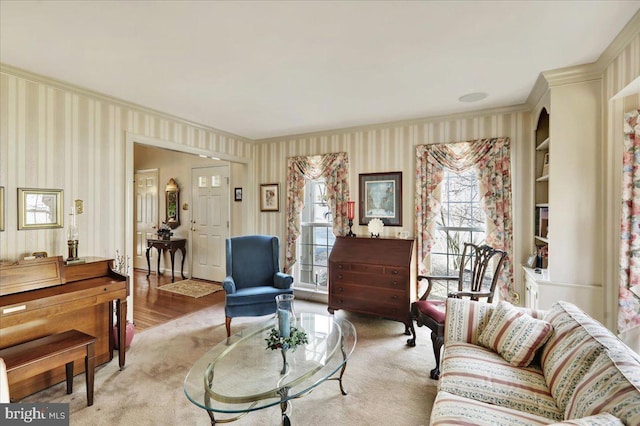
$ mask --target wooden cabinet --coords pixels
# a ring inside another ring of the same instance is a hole
[[[410,304],[417,298],[416,281],[416,260],[414,240],[398,239],[337,237],[329,259],[329,312],[342,309],[360,313],[378,316],[405,323],[405,335],[415,334],[410,314]]]

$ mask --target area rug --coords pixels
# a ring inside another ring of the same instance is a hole
[[[214,283],[188,279],[157,287],[158,289],[192,297],[195,298],[199,298],[213,293],[222,290],[222,286]]]
[[[136,336],[126,355],[126,367],[120,372],[117,356],[110,362],[97,367],[95,374],[94,406],[87,407],[84,374],[75,375],[73,394],[67,394],[65,381],[26,398],[22,402],[69,403],[70,426],[211,426],[211,421],[205,411],[189,401],[183,390],[183,382],[192,365],[214,345],[226,338],[224,303],[219,302],[202,310],[143,331]],[[314,426],[318,425],[373,426],[388,424],[407,426],[428,426],[432,406],[437,390],[437,381],[429,379],[429,370],[435,366],[429,328],[418,327],[416,347],[405,346],[404,324],[339,310],[335,312],[335,317],[349,320],[356,328],[358,341],[345,371],[343,382],[348,395],[342,396],[337,382],[331,381],[320,384],[314,391],[291,402],[291,420],[294,425]],[[281,426],[280,406],[276,406],[250,413],[229,426]],[[238,333],[251,323],[268,320],[267,317],[235,317],[231,325],[232,333]],[[327,314],[327,305],[297,300],[296,311]],[[221,421],[226,415],[218,415]]]

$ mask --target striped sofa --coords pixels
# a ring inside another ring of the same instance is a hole
[[[640,358],[603,326],[570,303],[558,302],[547,311],[534,311],[518,308],[512,308],[551,325],[546,342],[536,352],[532,362],[527,366],[515,366],[493,350],[480,345],[479,341],[492,316],[498,309],[496,305],[460,299],[447,299],[444,351],[438,390],[430,420],[431,426],[457,424],[490,425],[545,425],[550,424],[583,425],[640,425]]]

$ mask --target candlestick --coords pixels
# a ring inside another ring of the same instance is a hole
[[[352,230],[353,221],[355,214],[355,202],[353,201],[348,201],[348,205],[347,214],[348,219],[349,231],[346,236],[349,237],[356,237],[356,235]]]

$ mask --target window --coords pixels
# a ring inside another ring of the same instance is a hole
[[[332,216],[330,208],[327,202],[327,191],[324,179],[314,181],[308,180],[305,186],[305,195],[304,206],[301,216],[301,234],[297,244],[297,256],[299,260],[296,264],[299,287],[327,293],[328,285],[328,259],[335,240],[332,229]]]
[[[459,274],[459,264],[465,241],[477,244],[482,244],[485,239],[485,214],[480,205],[480,196],[477,177],[475,169],[470,169],[464,172],[458,173],[445,169],[444,177],[441,185],[442,195],[441,203],[442,207],[436,222],[436,240],[431,252],[431,274],[453,276]]]

